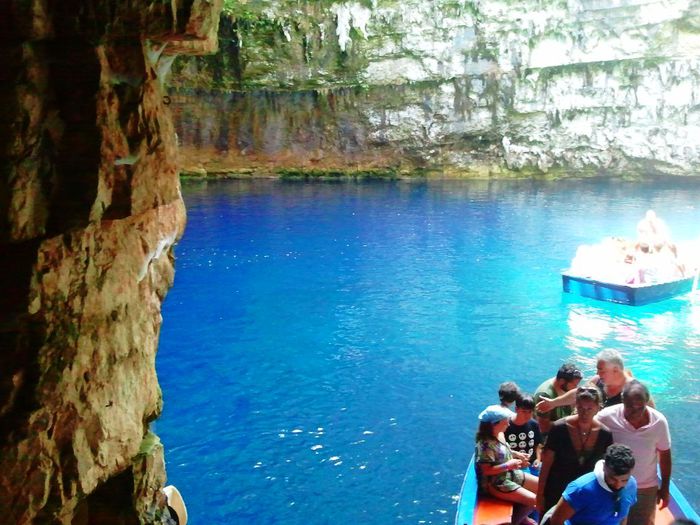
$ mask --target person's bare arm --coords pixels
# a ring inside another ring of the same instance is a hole
[[[536,406],[536,411],[540,413],[545,413],[562,406],[570,406],[575,405],[576,389],[573,389],[555,398],[548,398],[545,396],[540,396],[542,400],[538,402]]]
[[[536,509],[542,516],[547,509],[544,508],[544,490],[553,461],[555,457],[555,453],[551,450],[547,449],[542,452],[542,464],[539,476],[536,500]]]
[[[513,458],[503,463],[494,465],[487,463],[480,463],[480,467],[482,474],[489,476],[497,475],[510,470],[514,470],[520,468],[521,460]]]
[[[536,468],[541,468],[542,464],[543,444],[541,443],[539,444],[538,444],[535,450],[535,461],[533,465]]]
[[[515,450],[511,450],[511,454],[514,458],[522,460],[525,459],[529,459],[529,457],[526,453],[519,451]]]
[[[661,502],[661,508],[664,508],[668,506],[669,498],[669,488],[671,476],[672,464],[671,450],[670,449],[663,451],[658,451],[660,476],[661,476],[661,482],[657,496],[657,502]]]
[[[565,521],[569,519],[573,516],[575,512],[573,508],[561,497],[556,506],[553,514],[550,520],[550,525],[564,525]]]

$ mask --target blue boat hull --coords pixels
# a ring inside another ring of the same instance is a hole
[[[693,286],[693,277],[662,283],[643,285],[627,285],[610,283],[563,273],[562,278],[563,291],[569,293],[599,300],[635,306],[643,305],[661,301],[679,295],[689,293]]]
[[[473,455],[467,468],[466,474],[460,492],[458,503],[458,508],[455,521],[455,525],[473,525],[476,510],[478,489],[478,485],[476,473],[474,456]]]

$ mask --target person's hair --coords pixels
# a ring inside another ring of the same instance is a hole
[[[479,424],[475,439],[477,442],[482,440],[489,439],[494,439],[494,423],[482,421]]]
[[[517,400],[520,395],[520,390],[516,383],[508,381],[501,384],[498,391],[499,398],[502,403],[511,403]]]
[[[581,379],[582,375],[581,371],[574,365],[570,363],[565,363],[558,370],[556,375],[556,379],[562,379],[568,382],[577,379]]]
[[[618,351],[611,349],[606,349],[599,352],[596,356],[596,361],[598,362],[602,361],[610,365],[618,366],[621,370],[624,370],[624,363],[621,355]]]
[[[535,402],[532,396],[528,394],[521,394],[519,398],[515,402],[516,408],[521,408],[527,410],[534,410],[535,406]]]
[[[604,462],[607,467],[610,468],[615,475],[621,475],[626,474],[632,470],[635,464],[635,460],[631,449],[625,445],[617,443],[612,443],[606,450],[604,457]]]
[[[627,396],[629,396],[631,391],[636,389],[640,390],[643,394],[647,402],[650,398],[650,393],[647,387],[642,383],[635,379],[626,382],[623,387],[622,394],[623,401]]]
[[[577,387],[575,401],[577,402],[580,400],[590,400],[595,401],[598,405],[602,405],[603,400],[601,391],[598,387],[592,384],[588,384]]]

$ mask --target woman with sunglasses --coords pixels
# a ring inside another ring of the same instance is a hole
[[[606,448],[613,443],[613,437],[609,430],[594,419],[602,404],[602,394],[597,387],[590,385],[577,387],[575,404],[576,413],[555,422],[550,431],[544,446],[541,469],[537,493],[537,509],[541,515],[557,503],[567,485],[582,475],[592,471],[597,461],[604,456]]]

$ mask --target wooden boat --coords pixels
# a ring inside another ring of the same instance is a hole
[[[657,302],[676,296],[688,293],[693,289],[694,276],[667,282],[648,284],[617,284],[574,275],[563,271],[562,276],[563,291],[598,300],[636,306]]]
[[[460,493],[455,521],[455,525],[501,525],[510,523],[512,507],[510,503],[490,497],[482,498],[478,496],[478,485],[474,458],[472,455]],[[687,518],[700,525],[700,517],[691,506],[674,483],[671,480],[670,489],[670,501],[668,507],[662,510],[657,510],[655,525],[669,525],[674,519]]]

